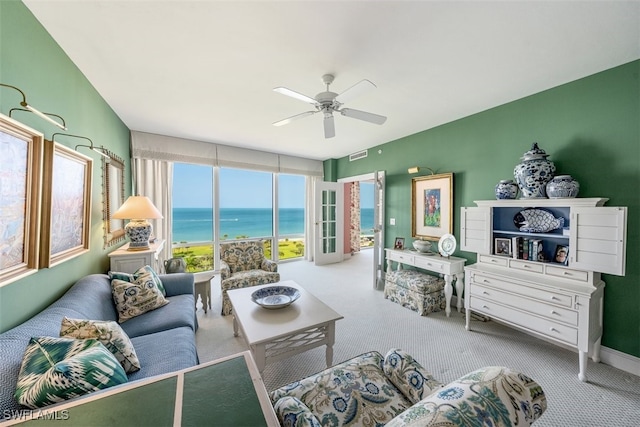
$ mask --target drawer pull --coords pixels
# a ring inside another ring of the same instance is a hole
[[[483,283],[491,283],[489,280],[485,279],[483,279]]]
[[[569,273],[571,272],[565,271],[564,270],[563,275],[567,276],[571,276],[573,274]]]
[[[559,313],[554,310],[551,310],[550,314],[551,313],[553,315],[559,315]]]
[[[481,292],[485,295],[489,295],[490,294],[486,291],[484,290]]]
[[[532,268],[531,267],[530,265],[525,264],[524,263],[523,268],[528,269]]]
[[[493,263],[497,263],[499,261],[495,259],[491,259],[492,264]]]
[[[431,267],[433,265],[431,263],[427,263],[427,266]]]
[[[485,309],[489,309],[489,307],[485,305],[483,305],[484,310]]]
[[[556,329],[552,327],[550,329],[551,332],[555,332],[557,333],[560,332]]]
[[[551,295],[550,298],[552,300],[559,300],[559,298],[555,297],[557,296]]]

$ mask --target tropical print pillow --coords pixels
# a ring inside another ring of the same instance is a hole
[[[166,296],[166,291],[164,287],[162,282],[157,274],[149,265],[145,265],[132,274],[121,272],[117,272],[109,271],[109,275],[110,279],[117,279],[130,282],[134,282],[139,279],[146,280],[153,280],[156,285],[161,292],[163,296]]]
[[[140,364],[134,348],[129,338],[119,325],[113,321],[105,321],[74,319],[64,317],[61,324],[60,336],[65,337],[81,339],[95,339],[99,341],[113,354],[124,369],[126,373],[130,373],[140,370]]]
[[[122,323],[132,318],[168,304],[170,301],[165,298],[155,282],[150,275],[140,275],[132,282],[116,279],[111,279],[112,295],[118,314],[118,322]]]
[[[128,379],[123,369],[114,356],[98,341],[93,339],[81,340],[65,338],[41,337],[31,338],[24,355],[18,378],[16,391],[14,395],[18,403],[32,409],[39,408],[80,396],[116,385],[126,383]]]

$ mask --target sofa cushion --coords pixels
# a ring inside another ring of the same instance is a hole
[[[188,327],[181,327],[173,329],[131,338],[132,343],[137,350],[137,354],[141,366],[140,370],[129,374],[129,380],[131,381],[149,377],[195,366],[199,363],[194,335],[194,331]]]
[[[65,316],[62,321],[60,332],[60,337],[65,337],[81,339],[95,339],[99,341],[113,354],[127,373],[135,372],[141,368],[134,348],[129,338],[119,325],[114,321],[107,321],[76,319],[71,319]]]
[[[151,275],[143,275],[138,277],[132,282],[116,279],[111,280],[112,293],[118,314],[118,322],[122,323],[130,319],[168,304],[169,300],[165,299]]]
[[[141,278],[144,280],[152,280],[156,285],[161,292],[163,296],[166,296],[166,291],[164,287],[162,282],[157,274],[149,265],[145,265],[132,274],[120,272],[109,271],[109,275],[110,279],[117,279],[130,282],[135,282]]]
[[[464,425],[491,425],[497,427],[513,426],[513,420],[520,420],[519,425],[528,426],[541,416],[546,409],[546,399],[541,387],[533,380],[524,375],[503,367],[487,367],[475,371],[437,390],[389,422],[385,427],[413,427],[433,426],[454,427]]]
[[[116,358],[99,341],[91,339],[81,340],[63,338],[39,337],[30,340],[23,358],[16,389],[15,396],[19,403],[32,409],[39,408],[102,389],[127,382],[126,374]]]
[[[178,295],[166,298],[171,303],[154,310],[150,311],[141,316],[135,317],[128,320],[120,325],[127,335],[131,338],[139,336],[163,331],[185,326],[190,328],[194,333],[197,329],[194,311],[195,304],[193,294],[188,295]]]
[[[280,398],[293,397],[301,401],[318,419],[321,425],[384,425],[413,404],[401,393],[385,375],[382,368],[383,356],[377,352],[369,352],[327,369],[319,373],[270,392],[270,398],[276,406]],[[290,425],[296,425],[296,421],[289,419]]]

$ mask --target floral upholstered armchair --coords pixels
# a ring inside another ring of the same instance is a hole
[[[528,426],[538,419],[546,409],[546,398],[539,384],[525,375],[503,367],[487,367],[474,371],[451,383],[444,385],[432,377],[423,367],[404,351],[392,348],[384,357],[378,352],[369,352],[271,392],[270,396],[275,410],[282,425],[295,427],[314,426],[372,426],[383,425],[387,427],[410,426],[420,427],[435,426],[441,427],[480,426],[502,427],[511,426]]]
[[[249,241],[238,241],[220,244],[220,255],[221,263],[220,267],[222,298],[222,315],[229,315],[232,311],[232,306],[228,296],[227,291],[233,289],[249,287],[263,284],[274,283],[280,281],[280,276],[277,270],[277,263],[266,258],[264,253],[262,240],[253,240]]]

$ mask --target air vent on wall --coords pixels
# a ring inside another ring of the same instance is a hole
[[[349,155],[349,161],[354,161],[359,159],[366,158],[368,155],[368,150],[363,150]]]

